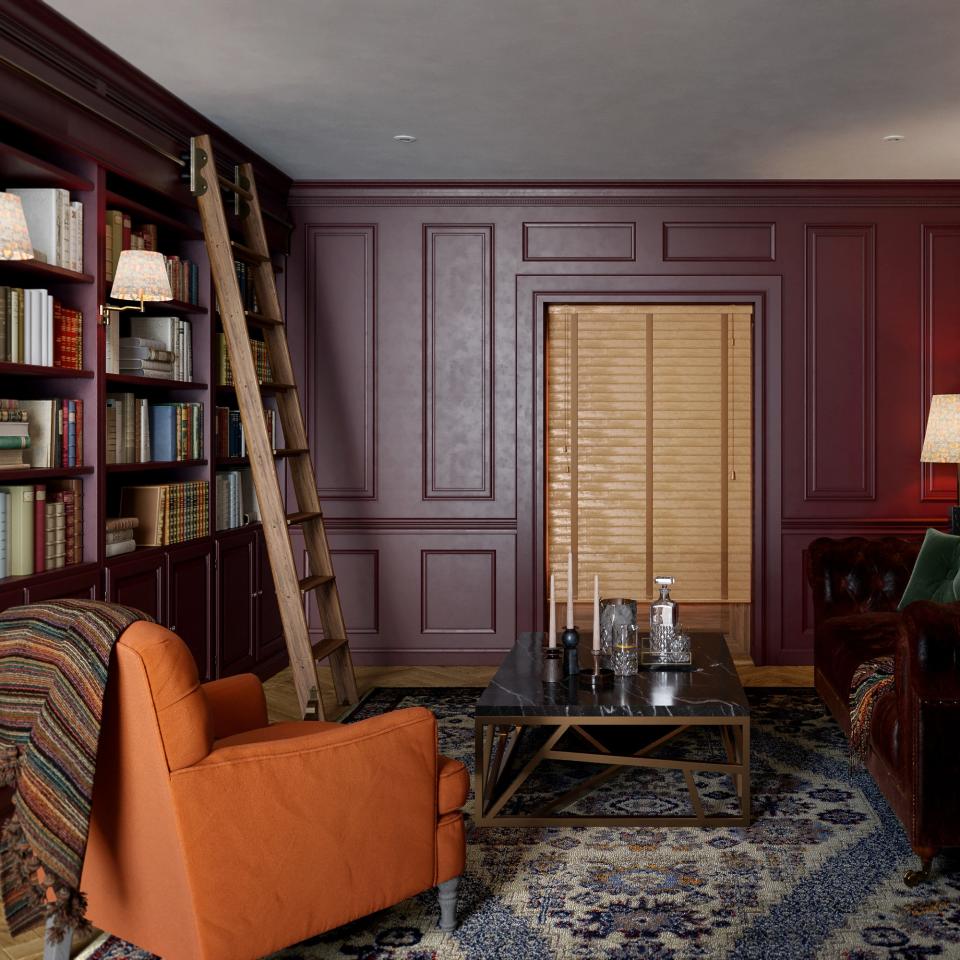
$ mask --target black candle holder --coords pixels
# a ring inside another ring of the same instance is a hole
[[[578,675],[579,671],[578,648],[580,637],[576,627],[565,629],[561,637],[561,641],[565,650],[564,665],[564,672],[565,676],[570,677]]]
[[[559,683],[563,678],[563,652],[560,648],[554,647],[546,647],[543,652],[543,681],[547,683]]]

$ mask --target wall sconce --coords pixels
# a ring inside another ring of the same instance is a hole
[[[932,395],[931,402],[920,459],[925,463],[951,463],[960,465],[960,394]],[[960,507],[953,507],[951,511],[951,532],[960,533]],[[958,496],[960,496],[960,467],[958,467]]]
[[[27,260],[34,258],[34,253],[25,217],[23,212],[21,198],[15,194],[0,192],[0,260],[12,261]]]
[[[163,254],[156,251],[134,250],[124,250],[120,254],[109,298],[119,300],[136,301],[136,305],[120,307],[105,304],[101,308],[101,319],[104,324],[108,324],[110,311],[143,310],[145,302],[158,302],[169,301],[173,299]]]

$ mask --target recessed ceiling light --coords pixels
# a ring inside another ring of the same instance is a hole
[[[413,135],[409,134],[398,134],[393,136],[393,140],[404,143],[411,143],[416,141],[417,137]]]
[[[891,142],[891,143],[903,141],[905,139],[904,135],[898,134],[891,134],[885,136],[882,138],[883,142]]]

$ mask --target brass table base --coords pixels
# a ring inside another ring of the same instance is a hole
[[[476,718],[476,820],[477,826],[750,826],[750,716],[622,717],[549,717],[488,715]],[[644,816],[595,816],[559,813],[564,809],[630,767],[681,770],[690,796],[693,815]],[[502,809],[544,761],[557,760],[596,765],[603,768],[583,782],[528,814],[501,814]],[[696,727],[717,728],[727,758],[725,762],[655,757],[657,749]],[[707,815],[693,778],[694,771],[722,771],[731,776],[739,802],[739,815]],[[663,734],[632,755],[615,755],[591,732],[591,728],[615,727],[626,728],[640,726],[664,728]],[[552,729],[543,745],[510,777],[510,762],[523,733],[530,727],[547,727]],[[557,744],[569,731],[578,735],[590,749],[582,751],[557,749]]]

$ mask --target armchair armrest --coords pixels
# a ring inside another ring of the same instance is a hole
[[[262,922],[264,895],[283,917],[287,935],[298,930],[302,918],[314,929],[327,929],[386,906],[433,885],[436,875],[437,793],[437,737],[435,716],[423,708],[411,708],[334,729],[328,726],[285,739],[223,746],[196,764],[171,774],[171,784],[191,885],[200,915],[211,929],[232,929],[241,937],[243,927]]]
[[[918,544],[895,538],[867,539],[860,536],[840,539],[817,538],[809,546],[806,575],[813,594],[815,625],[830,618],[860,613],[892,611],[896,609],[911,574],[919,548]]]
[[[960,753],[956,746],[957,733],[960,728],[960,604],[942,604],[918,600],[903,611],[903,629],[897,641],[894,665],[900,740],[901,764],[910,788],[913,828],[912,842],[915,850],[960,842],[960,796],[956,788],[960,780]]]
[[[241,674],[202,684],[213,728],[213,736],[215,740],[263,727],[269,724],[265,698],[261,681],[254,674]]]

